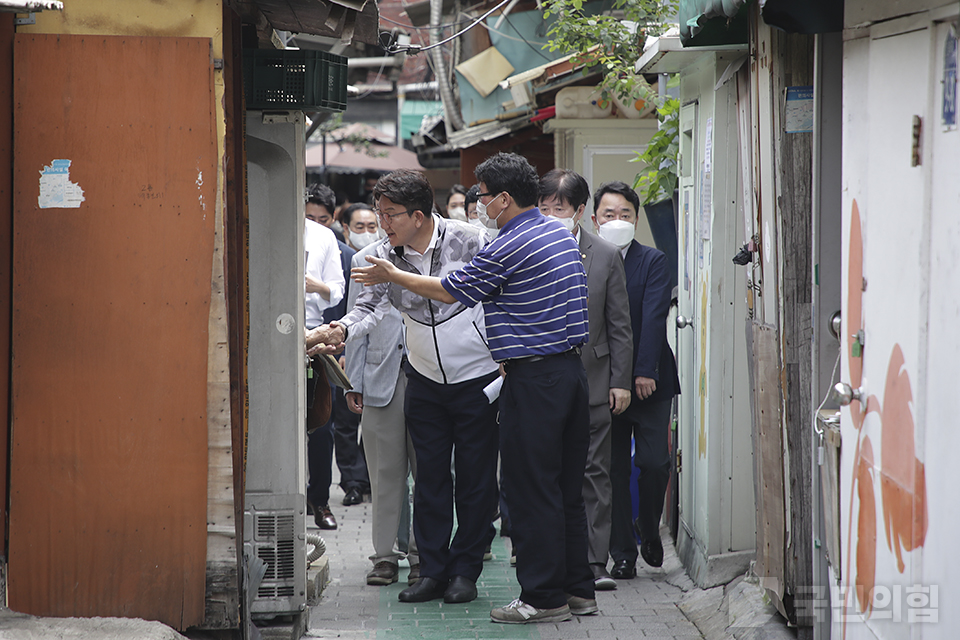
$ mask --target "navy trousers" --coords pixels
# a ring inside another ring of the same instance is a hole
[[[618,416],[613,416],[611,472],[612,492],[612,523],[610,545],[610,554],[614,562],[627,561],[635,565],[638,554],[632,523],[632,504],[630,492],[630,438],[635,440],[634,464],[641,470],[638,480],[638,521],[643,539],[659,538],[659,524],[663,509],[665,494],[670,475],[669,434],[672,399],[651,403],[639,402],[635,396],[628,411]]]
[[[350,411],[347,405],[342,387],[334,387],[332,415],[336,464],[340,472],[340,486],[346,492],[355,488],[362,493],[370,493],[370,483],[364,453],[360,444],[359,435],[360,415]]]
[[[332,481],[332,468],[334,445],[334,425],[332,417],[328,422],[308,434],[307,448],[309,473],[307,491],[307,498],[309,502],[317,507],[321,507],[329,503],[330,488]]]
[[[582,495],[582,487],[589,441],[589,405],[586,375],[578,354],[573,351],[535,361],[508,361],[500,401],[501,467],[510,520],[512,542],[517,558],[517,575],[521,588],[520,600],[536,608],[557,608],[566,604],[566,594],[587,598],[594,598],[594,583],[587,556],[588,544],[587,521]]]
[[[416,372],[408,362],[404,413],[417,460],[417,474],[414,493],[413,526],[420,558],[421,577],[430,577],[443,582],[460,575],[476,582],[482,570],[484,552],[492,537],[491,520],[497,508],[498,495],[496,478],[498,433],[495,404],[490,404],[482,389],[497,377],[497,373],[456,384],[435,383]],[[457,530],[451,541],[454,503],[456,507]],[[451,472],[451,454],[454,460],[456,487]]]

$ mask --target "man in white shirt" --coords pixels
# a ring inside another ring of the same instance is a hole
[[[417,461],[417,476],[414,507],[414,530],[420,556],[420,579],[399,594],[401,602],[422,602],[442,597],[448,603],[469,602],[477,597],[476,581],[482,570],[484,552],[493,535],[491,523],[498,501],[496,474],[498,435],[495,407],[482,390],[500,375],[487,347],[483,308],[454,303],[436,303],[390,283],[369,286],[360,291],[354,309],[340,321],[312,332],[328,345],[361,338],[373,329],[391,305],[401,312],[406,328],[408,356],[405,414]],[[374,190],[378,217],[389,241],[378,245],[376,255],[409,272],[442,277],[469,262],[485,245],[489,236],[475,226],[433,215],[433,188],[420,172],[399,170],[380,178]],[[456,485],[455,497],[450,465],[451,453],[455,455]],[[454,499],[456,503],[457,531],[451,542]]]
[[[308,330],[322,324],[324,310],[337,304],[343,297],[345,282],[337,239],[330,229],[305,217],[304,245],[305,253],[305,325]],[[316,524],[322,529],[337,529],[336,520],[329,507],[329,492],[332,479],[333,431],[332,424],[328,423],[308,434],[308,462],[310,473],[307,489],[307,500],[313,512]],[[309,194],[305,209],[325,207],[318,199]],[[314,424],[311,415],[313,402],[307,408],[309,424]],[[316,378],[312,377],[307,384],[315,384]]]

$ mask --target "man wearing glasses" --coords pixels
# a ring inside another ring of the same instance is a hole
[[[482,570],[484,552],[494,533],[490,523],[497,507],[498,493],[496,478],[498,443],[496,409],[483,390],[500,375],[487,346],[483,310],[454,300],[439,304],[393,284],[381,283],[360,290],[354,309],[338,322],[318,328],[307,338],[308,345],[320,341],[330,346],[359,339],[371,331],[391,306],[400,311],[405,326],[408,355],[405,414],[417,461],[414,507],[414,533],[420,555],[420,576],[417,582],[400,593],[400,602],[424,602],[442,597],[448,603],[469,602],[477,597],[476,581]],[[433,188],[419,171],[397,170],[380,178],[373,192],[377,216],[389,242],[378,244],[375,256],[410,274],[443,277],[470,262],[486,244],[489,237],[477,227],[433,214]],[[454,499],[456,504],[457,530],[451,542]],[[451,454],[455,456],[456,492],[450,468]]]
[[[483,223],[499,227],[500,235],[467,264],[440,277],[427,277],[397,268],[389,261],[366,258],[373,266],[351,271],[353,280],[366,284],[392,282],[444,304],[460,303],[485,310],[491,354],[504,365],[505,374],[499,400],[502,468],[521,592],[519,599],[491,611],[492,621],[511,624],[551,623],[597,612],[594,578],[587,560],[588,535],[582,488],[589,438],[589,401],[586,375],[580,357],[580,347],[588,341],[587,281],[577,242],[560,221],[543,216],[537,208],[538,177],[534,168],[520,155],[500,153],[482,162],[474,171],[479,183],[478,217]]]

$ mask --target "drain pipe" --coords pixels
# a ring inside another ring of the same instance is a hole
[[[452,132],[465,128],[464,122],[456,104],[444,62],[441,47],[437,47],[429,51],[434,64],[434,70],[437,80],[439,92],[444,109],[444,120],[448,138]],[[442,12],[443,0],[430,0],[430,25],[431,43],[436,43],[443,39],[441,26],[442,22]]]
[[[306,544],[313,545],[313,549],[308,553],[306,559],[308,565],[323,556],[326,550],[325,542],[319,534],[311,533],[307,533],[306,538]]]

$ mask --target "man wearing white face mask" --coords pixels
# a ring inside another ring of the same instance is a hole
[[[371,206],[364,203],[358,203],[350,206],[341,213],[341,220],[343,224],[347,244],[356,251],[360,251],[368,245],[383,238],[380,231],[376,216]]]
[[[464,204],[466,213],[467,222],[472,225],[484,230],[489,238],[493,239],[497,236],[499,229],[489,227],[481,221],[477,212],[480,190],[478,185],[474,185],[466,192]]]
[[[618,586],[606,569],[611,533],[611,416],[623,413],[630,404],[633,381],[632,351],[633,343],[623,260],[618,248],[609,242],[581,230],[579,224],[590,196],[588,184],[584,178],[575,172],[563,169],[553,169],[541,178],[539,189],[539,207],[542,213],[557,219],[573,234],[578,243],[587,277],[588,299],[589,340],[582,350],[581,357],[588,379],[590,414],[590,440],[583,482],[583,495],[588,527],[588,558],[597,590],[613,590]]]
[[[636,576],[637,547],[633,535],[634,530],[641,536],[640,554],[651,567],[662,566],[663,550],[659,535],[659,525],[670,469],[668,442],[670,415],[673,396],[680,393],[675,358],[667,342],[666,320],[671,298],[671,283],[665,254],[657,249],[642,245],[634,239],[640,202],[637,194],[625,183],[617,181],[600,185],[594,196],[594,222],[600,236],[619,247],[623,255],[633,335],[633,371],[632,400],[626,411],[613,417],[611,477],[613,488],[613,505],[610,553],[614,561],[613,578],[628,579]],[[641,470],[638,481],[639,517],[631,524],[630,490],[630,436],[635,440],[635,465]]]

